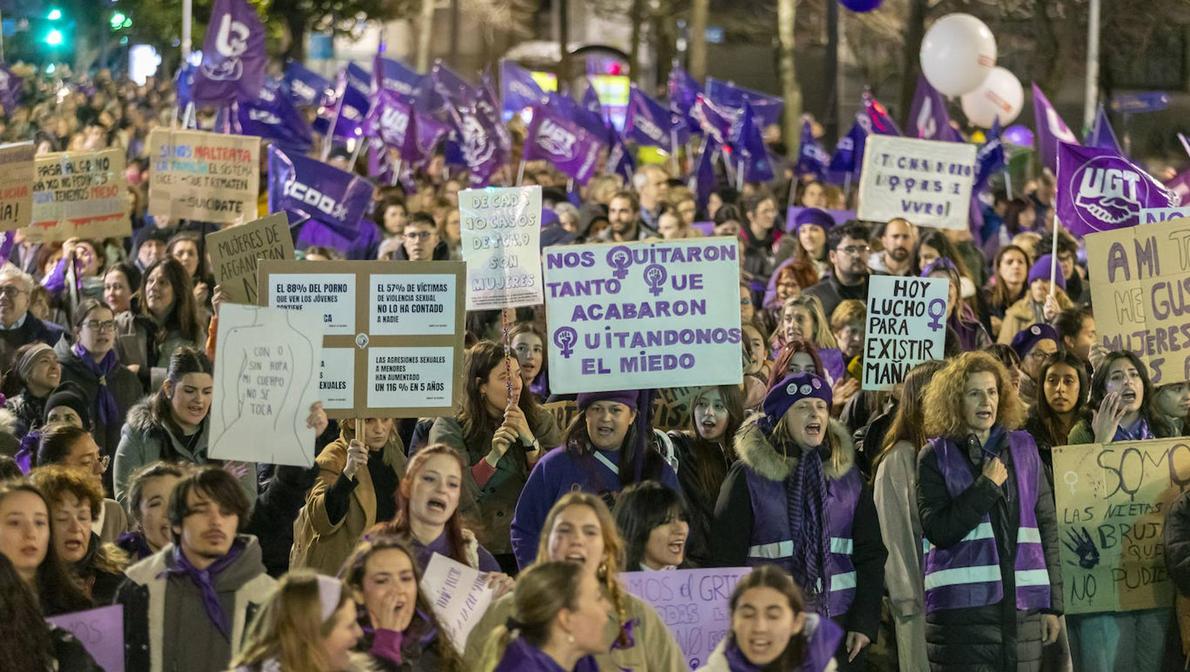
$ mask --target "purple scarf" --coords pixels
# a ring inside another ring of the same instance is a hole
[[[172,576],[188,576],[200,590],[204,607],[211,622],[227,640],[231,642],[229,618],[223,609],[213,582],[218,574],[235,562],[244,550],[245,545],[242,540],[237,539],[232,545],[228,553],[205,570],[199,570],[192,565],[181,550],[180,546],[174,546],[172,553],[172,566],[166,573]]]
[[[109,350],[99,363],[95,362],[88,351],[79,343],[75,343],[70,350],[79,360],[87,371],[96,376],[98,383],[98,417],[105,427],[110,427],[119,418],[119,408],[115,397],[108,384],[108,377],[119,364],[114,350]]]
[[[1151,439],[1155,438],[1146,419],[1142,416],[1133,426],[1129,428],[1119,425],[1113,438],[1113,442],[1124,441],[1135,441]]]
[[[816,448],[802,449],[802,455],[787,480],[787,505],[790,528],[794,543],[794,555],[792,559],[792,576],[806,592],[811,601],[822,614],[830,616],[823,583],[827,579],[825,568],[829,545],[829,538],[825,522],[826,483],[821,456]]]

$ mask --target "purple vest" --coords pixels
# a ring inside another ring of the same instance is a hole
[[[993,605],[1004,598],[997,547],[990,515],[985,514],[978,525],[962,540],[947,549],[927,544],[924,573],[926,612]],[[1038,480],[1041,473],[1039,456],[1033,439],[1025,432],[1014,431],[1007,434],[1018,493],[1019,520],[1014,568],[1017,609],[1024,610],[1045,608],[1050,606],[1050,583],[1035,512],[1038,495]],[[946,439],[937,438],[930,441],[951,497],[957,497],[975,483],[963,448]]]
[[[825,508],[828,517],[825,523],[830,540],[830,552],[826,559],[826,573],[829,581],[828,604],[830,617],[838,617],[846,613],[855,597],[856,574],[852,559],[852,524],[863,484],[857,468],[853,467],[838,480],[828,479]],[[792,574],[793,535],[789,523],[785,482],[769,480],[747,467],[745,472],[753,513],[753,523],[747,561],[748,566],[776,564]]]

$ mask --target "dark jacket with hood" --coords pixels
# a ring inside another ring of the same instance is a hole
[[[61,382],[74,382],[82,389],[87,399],[91,400],[90,415],[93,425],[92,434],[104,455],[113,455],[119,442],[121,428],[129,411],[144,395],[144,390],[138,377],[123,365],[117,365],[107,377],[106,383],[114,396],[119,411],[118,420],[107,426],[101,421],[99,410],[99,394],[100,382],[98,376],[90,371],[72,350],[73,343],[64,336],[53,349],[61,366]]]
[[[750,281],[753,305],[761,306],[770,278],[774,272],[776,264],[774,252],[774,243],[780,236],[780,232],[775,225],[762,240],[755,238],[749,226],[743,225],[740,229],[740,235],[744,243],[743,259],[741,261],[741,269],[744,278]]]

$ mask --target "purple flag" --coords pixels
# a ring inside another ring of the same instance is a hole
[[[469,83],[448,67],[440,60],[436,60],[425,80],[425,84],[420,88],[416,105],[421,111],[433,114],[447,113],[450,106],[462,106],[474,104],[475,91]]]
[[[193,102],[193,90],[196,67],[187,63],[183,63],[176,74],[174,80],[179,107],[185,109],[189,104]],[[8,105],[0,98],[0,104],[4,104],[7,109]],[[5,95],[3,89],[0,89],[0,96]],[[0,65],[0,73],[6,70]]]
[[[401,95],[389,90],[380,90],[362,126],[364,135],[368,137],[380,139],[386,146],[396,149],[400,152],[402,160],[413,162],[421,158],[418,151],[415,112]]]
[[[624,178],[626,184],[630,182],[635,168],[635,160],[625,145],[621,137],[617,133],[613,137],[613,143],[610,150],[606,164],[609,172],[619,175]]]
[[[415,163],[423,162],[433,156],[439,143],[448,135],[451,127],[429,115],[418,111],[415,115],[416,136],[418,159],[414,159]]]
[[[644,145],[657,147],[669,153],[673,152],[670,130],[672,124],[669,110],[640,91],[636,86],[631,85],[623,131],[625,139]]]
[[[548,160],[559,170],[574,179],[580,184],[585,184],[595,174],[601,143],[580,126],[569,119],[556,115],[550,108],[534,106],[532,120],[527,130],[524,148],[524,160]]]
[[[334,137],[351,138],[362,135],[362,125],[371,105],[371,75],[361,67],[350,62],[338,75],[335,95],[320,111],[320,115],[314,125],[315,130]]]
[[[275,81],[268,81],[261,90],[259,100],[255,102],[242,102],[238,104],[236,130],[238,134],[258,136],[270,140],[280,146],[300,152],[307,152],[313,146],[313,135],[310,126],[285,93],[281,84]]]
[[[559,115],[567,118],[584,130],[591,138],[603,145],[610,147],[613,141],[614,131],[600,115],[590,111],[565,94],[549,93],[548,98],[548,108]]]
[[[813,135],[812,125],[809,119],[804,119],[802,127],[798,156],[795,171],[798,176],[812,174],[821,179],[823,176],[830,157],[823,147]]]
[[[945,99],[938,91],[931,86],[924,76],[919,77],[908,121],[909,135],[918,139],[961,142],[962,139],[957,130],[952,127]]]
[[[344,237],[353,238],[359,234],[361,220],[371,205],[373,186],[367,179],[338,169],[316,160],[295,153],[291,153],[273,146],[269,148],[269,176],[268,195],[270,212],[284,211],[317,220]]]
[[[858,119],[862,114],[857,114],[857,119],[847,134],[838,141],[835,152],[831,159],[829,166],[829,172],[837,174],[850,173],[857,176],[862,167],[862,160],[867,134]]]
[[[500,62],[500,76],[501,110],[507,114],[516,114],[525,108],[544,103],[547,99],[547,95],[532,77],[531,72],[514,62],[503,58]]]
[[[318,74],[306,68],[298,62],[292,61],[287,63],[282,82],[295,105],[310,107],[320,105],[332,87],[330,81]]]
[[[869,92],[865,91],[862,96],[862,102],[871,127],[864,130],[880,135],[902,136],[901,131],[888,113],[886,108]]]
[[[696,193],[696,200],[700,209],[705,208],[710,196],[718,187],[714,167],[714,149],[709,142],[704,142],[694,173],[691,177],[690,189]]]
[[[717,105],[733,110],[738,114],[742,113],[745,102],[753,108],[753,116],[762,129],[770,125],[779,124],[784,105],[782,99],[716,79],[709,76],[706,81],[706,96]]]
[[[1181,204],[1178,196],[1134,164],[1115,152],[1067,143],[1060,143],[1058,149],[1057,195],[1056,216],[1071,233],[1080,236],[1092,233],[1134,226],[1139,224],[1140,209],[1177,207]]]
[[[998,114],[994,120],[993,125],[986,136],[986,142],[980,146],[976,156],[976,178],[972,194],[979,192],[987,183],[991,175],[1003,168],[1005,164],[1005,157]]]
[[[477,91],[475,106],[477,111],[487,120],[488,127],[494,130],[503,153],[502,161],[506,161],[511,152],[512,144],[512,135],[504,123],[495,86],[489,71],[485,71],[481,76],[481,81]]]
[[[703,95],[699,94],[691,110],[691,116],[705,134],[717,145],[725,145],[730,141],[733,129],[738,117],[731,111],[718,106]]]
[[[1123,151],[1102,104],[1100,104],[1094,124],[1090,131],[1085,139],[1085,146],[1108,150],[1123,155]]]
[[[458,154],[456,159],[469,169],[470,182],[473,187],[485,186],[507,158],[505,149],[501,145],[499,135],[486,116],[478,112],[473,104],[465,107],[451,107],[449,111],[453,127]],[[448,163],[452,163],[451,158],[448,151]]]
[[[195,102],[228,105],[232,100],[245,101],[256,100],[264,84],[267,59],[264,28],[254,8],[244,0],[215,0],[203,46],[202,62],[197,69],[192,95]]]
[[[1190,203],[1190,168],[1183,171],[1174,178],[1166,183],[1166,187],[1179,197],[1181,203]]]
[[[667,86],[670,110],[674,113],[683,116],[688,116],[695,103],[697,96],[702,93],[702,89],[698,82],[682,67],[675,64],[670,71]]]
[[[11,115],[12,108],[19,104],[23,87],[23,79],[14,73],[4,65],[0,64],[0,105],[3,105],[4,109],[7,114]]]
[[[393,93],[399,96],[406,102],[414,100],[423,81],[423,77],[415,71],[396,60],[385,58],[378,54],[374,57],[373,74],[377,92],[386,91]]]
[[[584,90],[581,101],[581,106],[588,111],[606,120],[604,113],[603,106],[598,96],[598,92],[588,78],[588,85]]]
[[[745,102],[743,112],[738,131],[732,141],[733,159],[742,167],[745,182],[766,182],[774,179],[774,173],[755,114],[750,103]]]
[[[1060,116],[1037,85],[1033,82],[1032,86],[1037,142],[1043,166],[1056,172],[1057,165],[1058,143],[1063,142],[1078,145],[1077,138]]]

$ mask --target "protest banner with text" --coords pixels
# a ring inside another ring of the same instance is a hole
[[[543,300],[540,238],[541,228],[542,194],[540,186],[525,187],[473,189],[464,190],[459,193],[460,224],[462,255],[467,267],[467,310],[480,310],[539,305]]]
[[[221,223],[247,222],[256,219],[260,171],[260,137],[163,128],[150,131],[147,150],[150,161],[149,200],[148,213],[157,216]]]
[[[718,644],[731,630],[730,596],[740,578],[749,573],[751,568],[682,569],[667,571],[642,571],[621,573],[619,577],[630,593],[650,605],[669,629],[683,653],[691,670],[701,667]]]
[[[489,575],[438,553],[434,553],[424,571],[420,584],[421,591],[430,598],[432,608],[438,621],[447,632],[448,638],[459,653],[463,653],[468,636],[493,601],[494,591],[489,585]]]
[[[451,415],[462,388],[455,383],[462,378],[464,318],[464,264],[460,262],[332,262],[260,261],[258,268],[260,287],[258,294],[263,305],[291,310],[310,311],[318,315],[324,331],[318,389],[329,418],[388,417],[423,417]]]
[[[1140,211],[1140,224],[1146,224],[1160,222],[1175,219],[1190,217],[1190,207],[1186,206],[1179,207],[1157,208],[1142,208]]]
[[[275,260],[294,260],[294,245],[285,213],[276,213],[240,226],[232,226],[208,235],[206,249],[210,255],[216,280],[228,295],[231,302],[242,304],[257,304],[257,262],[262,259]]]
[[[548,337],[553,347],[548,350],[551,391],[562,393],[733,384],[741,382],[738,242],[728,238],[548,247],[544,253]]]
[[[227,303],[219,311],[213,401],[210,411],[209,456],[220,459],[308,467],[314,462],[314,432],[305,424],[310,408],[318,399],[318,368],[322,345],[322,329],[320,317],[311,311],[292,311]]]
[[[124,672],[125,666],[123,606],[118,604],[89,610],[51,616],[45,619],[50,623],[71,633],[105,672]]]
[[[1092,298],[1100,341],[1109,351],[1127,350],[1135,353],[1147,364],[1153,385],[1190,381],[1190,234],[1190,217],[1090,234],[1085,237]]]
[[[858,218],[865,220],[884,222],[896,217],[902,217],[917,225],[953,229],[966,229],[974,180],[977,148],[971,144],[922,140],[885,135],[871,135],[865,145],[859,192]]]
[[[869,278],[869,286],[863,359],[862,390],[889,390],[902,381],[911,368],[924,361],[943,359],[943,348],[945,339],[949,280],[942,278],[924,278],[874,275]]]
[[[111,149],[94,152],[75,152],[51,153],[36,157],[33,190],[32,221],[25,235],[32,242],[62,241],[74,237],[93,240],[130,235],[131,229],[129,214],[130,198],[126,190],[124,150]]]
[[[34,147],[32,142],[24,142],[0,145],[0,231],[8,231],[28,227],[32,220],[33,185],[35,172]]]
[[[1190,486],[1190,438],[1177,438],[1134,442],[1125,441],[1057,447],[1053,448],[1054,486],[1059,533],[1065,612],[1071,614],[1128,611],[1172,606],[1176,590],[1166,571],[1163,540],[1165,516],[1172,502]]]

